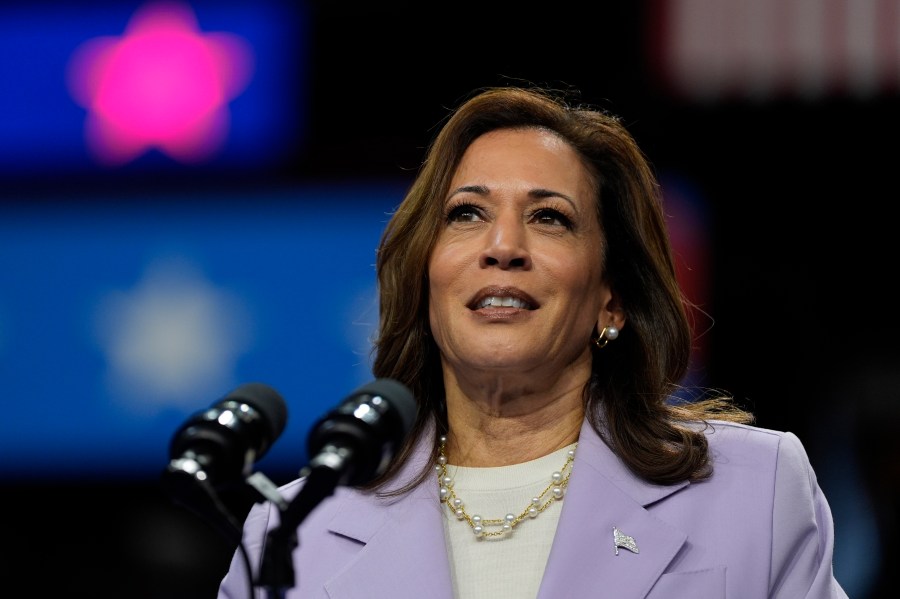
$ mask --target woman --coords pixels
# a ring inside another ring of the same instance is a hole
[[[791,434],[751,427],[751,417],[723,398],[676,402],[690,359],[691,331],[685,300],[678,286],[657,181],[633,138],[615,118],[597,110],[572,105],[542,89],[486,89],[460,105],[438,134],[414,183],[387,226],[376,257],[382,318],[375,348],[374,375],[398,380],[411,389],[420,405],[412,434],[385,474],[365,489],[340,488],[302,522],[293,556],[297,579],[289,597],[441,598],[738,597],[818,598],[846,596],[832,575],[832,519],[800,441]],[[278,523],[278,509],[259,503],[246,519],[243,536],[253,564],[258,566],[266,531]],[[246,568],[236,559],[220,590],[220,597],[246,597]],[[303,481],[294,481],[283,492],[294,494]]]

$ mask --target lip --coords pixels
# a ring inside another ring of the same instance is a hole
[[[525,292],[515,287],[497,286],[489,286],[481,289],[472,297],[466,305],[469,309],[474,311],[481,310],[502,310],[506,311],[529,310],[535,310],[539,308],[539,304],[535,299]],[[526,308],[504,307],[479,307],[480,302],[491,296],[506,297],[514,298],[526,304]]]

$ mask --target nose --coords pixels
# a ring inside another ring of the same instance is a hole
[[[498,217],[487,230],[485,247],[480,256],[480,264],[481,268],[492,267],[498,267],[502,269],[530,269],[532,264],[531,257],[527,247],[527,236],[526,225],[516,216],[512,214],[507,214]]]

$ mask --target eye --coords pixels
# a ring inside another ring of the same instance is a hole
[[[532,216],[532,221],[538,224],[554,226],[562,226],[567,228],[571,228],[571,220],[562,213],[557,210],[550,208],[541,208],[534,212]]]
[[[446,218],[448,222],[478,222],[483,220],[483,217],[481,209],[471,204],[460,204],[449,208]]]

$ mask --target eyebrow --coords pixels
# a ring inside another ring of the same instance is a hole
[[[483,185],[466,185],[451,191],[447,196],[448,200],[454,196],[460,193],[473,193],[477,195],[488,195],[489,191],[487,187]]]
[[[560,198],[571,204],[573,208],[577,209],[578,207],[574,199],[565,194],[542,188],[529,190],[528,195],[533,199],[544,199],[554,197]],[[481,185],[465,185],[453,190],[447,195],[447,201],[459,193],[471,193],[482,196],[487,196],[490,192],[487,186]]]

